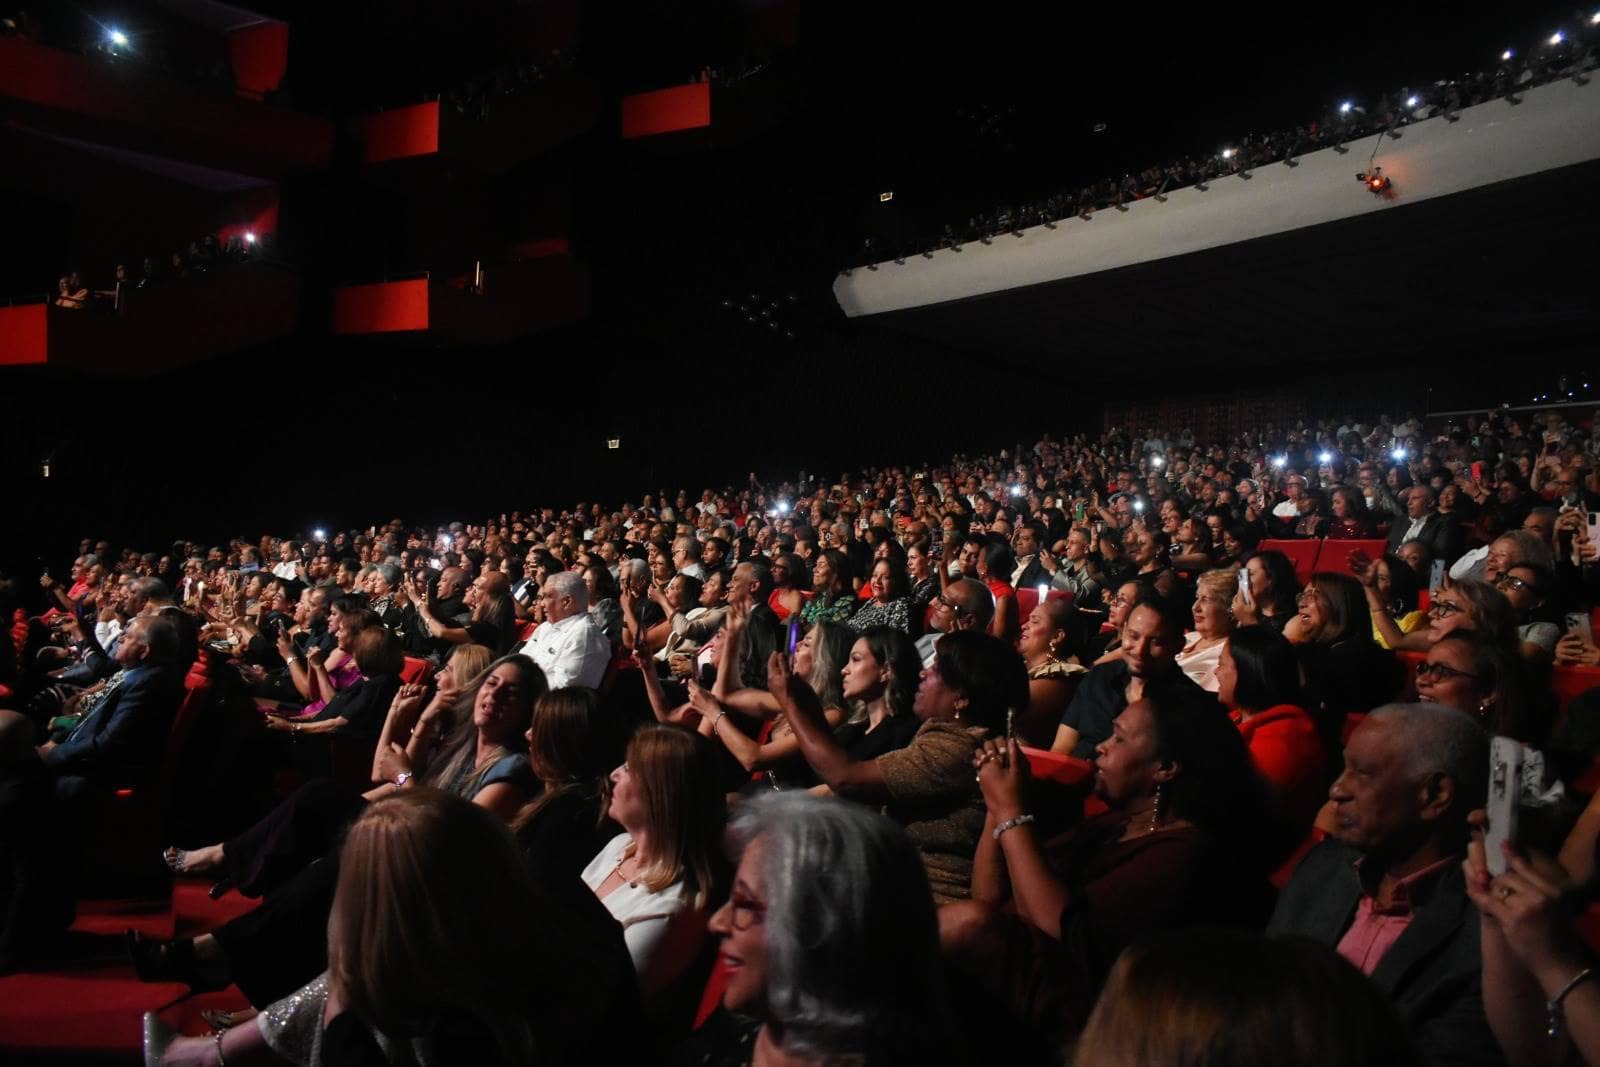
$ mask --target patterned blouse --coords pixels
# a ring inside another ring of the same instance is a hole
[[[844,594],[830,598],[823,594],[819,594],[806,602],[800,613],[800,620],[809,627],[819,621],[836,622],[843,622],[849,619],[858,602],[852,594]]]
[[[848,621],[848,625],[859,634],[872,627],[887,626],[910,634],[910,599],[903,597],[892,600],[887,603],[880,603],[875,599],[864,602],[860,608]]]

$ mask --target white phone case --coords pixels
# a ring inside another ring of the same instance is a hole
[[[1523,755],[1522,743],[1511,738],[1496,736],[1491,741],[1489,787],[1486,807],[1487,827],[1485,838],[1486,865],[1491,874],[1497,876],[1505,873],[1508,865],[1502,849],[1502,843],[1516,844],[1517,816]]]

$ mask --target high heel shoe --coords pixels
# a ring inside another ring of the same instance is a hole
[[[193,940],[187,939],[167,941],[145,938],[136,931],[129,928],[125,935],[125,947],[139,980],[150,983],[173,982],[188,985],[194,992],[207,992],[225,988],[227,981],[217,981],[202,976],[195,956]]]

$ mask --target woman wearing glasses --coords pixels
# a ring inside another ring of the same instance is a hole
[[[1549,569],[1534,563],[1519,563],[1511,566],[1501,573],[1494,584],[1509,602],[1516,615],[1520,654],[1532,665],[1549,664],[1562,633],[1561,627],[1547,617],[1547,605],[1556,585],[1556,576]]]
[[[1417,665],[1415,685],[1419,699],[1451,706],[1474,716],[1490,734],[1507,736],[1538,746],[1542,744],[1549,725],[1530,696],[1524,666],[1503,647],[1474,631],[1457,629],[1448,634],[1429,649],[1425,660]]]
[[[1420,581],[1416,571],[1397,555],[1387,554],[1370,562],[1358,558],[1352,561],[1358,576],[1366,590],[1369,608],[1373,618],[1373,638],[1381,647],[1390,648],[1377,621],[1381,612],[1386,612],[1401,633],[1408,634],[1427,623],[1429,616],[1419,608],[1420,596]]]
[[[1367,588],[1366,595],[1373,623],[1387,647],[1396,650],[1425,652],[1449,633],[1459,629],[1476,631],[1510,649],[1517,646],[1517,620],[1515,611],[1506,596],[1488,582],[1461,578],[1433,595],[1428,614],[1428,623],[1407,633],[1401,631],[1388,605],[1378,601],[1372,589]]]

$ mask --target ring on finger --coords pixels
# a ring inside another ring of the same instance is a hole
[[[1517,891],[1512,885],[1502,885],[1498,890],[1498,896],[1501,901],[1505,901]]]

